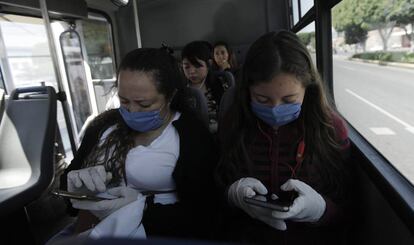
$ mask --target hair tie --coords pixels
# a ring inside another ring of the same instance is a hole
[[[174,51],[173,49],[163,42],[161,45],[161,48],[159,49],[166,51],[169,55],[173,55]]]

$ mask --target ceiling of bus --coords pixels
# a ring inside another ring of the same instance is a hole
[[[182,47],[188,42],[194,40],[205,40],[213,42],[219,40],[223,40],[233,45],[238,45],[249,44],[259,36],[267,31],[276,29],[287,28],[286,5],[286,1],[272,0],[158,0],[137,0],[139,23],[143,47],[158,46],[163,42],[173,47]],[[102,10],[108,13],[116,13],[119,27],[130,26],[131,23],[122,23],[134,21],[125,18],[117,13],[125,13],[127,8],[132,8],[131,0],[127,7],[118,7],[113,4],[111,0],[86,0],[89,8]]]
[[[140,24],[141,35],[143,46],[159,46],[162,41],[174,47],[182,47],[189,41],[202,39],[212,42],[219,40],[223,40],[233,45],[238,45],[249,44],[259,36],[268,31],[287,27],[287,20],[285,20],[284,1],[257,0],[253,1],[249,0],[138,0],[138,13]]]
[[[111,0],[86,0],[88,7],[89,7],[93,9],[102,10],[106,12],[112,12],[118,10],[119,6],[118,8],[115,4],[113,4]]]

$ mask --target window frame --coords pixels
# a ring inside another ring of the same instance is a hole
[[[116,56],[114,44],[114,39],[112,26],[108,20],[105,16],[100,16],[100,17],[89,14],[87,20],[103,22],[110,25],[109,26],[108,35],[110,36],[110,40],[111,49],[114,51],[110,54],[111,58],[114,62],[113,63],[113,68],[115,72],[115,76],[111,78],[103,78],[105,79],[99,78],[95,78],[91,77],[93,83],[101,83],[107,81],[115,81],[116,79],[116,71],[117,69]],[[84,35],[81,36],[81,37],[83,49],[84,49],[86,53],[85,56],[85,61],[86,59],[89,64],[89,55],[86,48],[86,44]],[[81,22],[86,20],[79,20]],[[95,12],[94,15],[98,15]],[[82,23],[82,29],[84,28]]]
[[[114,36],[115,31],[112,19],[111,18],[108,14],[100,10],[95,9],[91,8],[88,8],[88,20],[92,15],[92,19],[94,18],[93,15],[97,15],[101,16],[97,18],[104,18],[108,22],[110,29],[110,35],[112,39],[111,42],[112,40],[113,57],[115,68],[116,71],[118,67],[118,53],[116,48],[117,38],[115,34]]]
[[[81,37],[77,31],[73,29],[69,29],[62,32],[59,37],[60,51],[62,55],[62,59],[64,67],[68,89],[69,90],[65,93],[69,93],[72,103],[74,117],[73,120],[76,116],[74,106],[76,96],[74,92],[78,92],[76,87],[73,82],[69,73],[70,73],[71,68],[70,64],[67,60],[65,49],[63,43],[64,35],[68,34],[72,34],[76,36],[79,41],[79,45],[80,55],[84,61],[85,54],[83,53]],[[88,75],[86,70],[84,70],[85,80],[86,84],[85,90],[88,94],[87,99],[88,108],[90,113],[87,117],[85,121],[80,125],[77,124],[76,120],[74,120],[74,124],[75,128],[77,129],[76,134],[79,138],[82,130],[87,124],[88,120],[92,120],[92,118],[94,114],[94,106],[92,101],[95,97],[90,96],[88,81]],[[83,63],[82,66],[83,68]]]

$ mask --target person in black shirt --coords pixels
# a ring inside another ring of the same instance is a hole
[[[210,132],[215,133],[217,130],[217,115],[220,101],[224,92],[227,87],[225,83],[214,74],[210,69],[212,61],[212,53],[210,47],[203,41],[193,41],[185,46],[182,52],[182,62],[184,74],[188,81],[188,86],[201,90],[205,96],[208,102],[209,124]]]

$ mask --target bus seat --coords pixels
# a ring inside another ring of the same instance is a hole
[[[219,78],[219,79],[223,84],[226,90],[230,88],[235,86],[235,79],[233,75],[230,71],[215,71],[214,74],[215,76]]]
[[[187,87],[186,90],[186,100],[187,105],[203,123],[208,129],[209,123],[208,109],[207,100],[202,91],[198,89],[190,87]]]
[[[235,79],[232,73],[228,71],[226,71],[225,70],[224,75],[229,86],[229,88],[234,87],[235,85]]]
[[[0,217],[11,213],[22,208],[39,197],[52,182],[54,175],[54,159],[55,137],[57,122],[57,106],[55,90],[51,87],[39,87],[19,88],[13,91],[10,96],[0,123]]]
[[[227,113],[231,106],[234,100],[235,94],[235,86],[233,86],[226,90],[221,98],[219,112],[218,117],[219,127],[224,118],[225,114]]]

